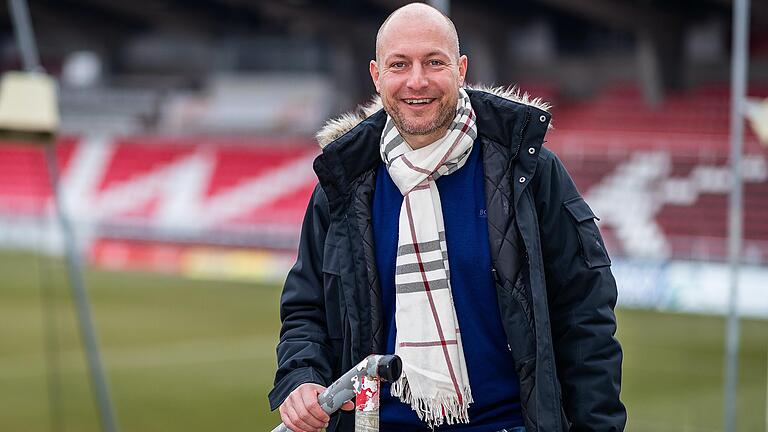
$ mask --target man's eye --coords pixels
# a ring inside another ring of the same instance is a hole
[[[428,63],[431,66],[440,66],[444,64],[441,60],[429,60]]]
[[[391,67],[396,69],[400,69],[405,67],[407,65],[403,62],[398,62],[391,64],[390,68]]]

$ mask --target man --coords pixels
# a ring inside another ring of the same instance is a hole
[[[313,164],[319,179],[304,221],[297,262],[287,277],[281,301],[282,326],[275,386],[269,396],[272,409],[279,407],[282,420],[294,431],[353,431],[354,415],[347,411],[329,417],[319,407],[316,396],[341,374],[371,353],[397,353],[403,360],[403,378],[381,390],[381,430],[540,431],[618,431],[623,429],[627,416],[619,397],[622,352],[614,337],[616,286],[593,213],[579,194],[559,159],[541,145],[550,120],[546,105],[511,92],[463,89],[468,57],[459,55],[458,37],[451,20],[427,5],[411,4],[396,10],[380,28],[370,72],[384,109],[371,105],[358,117],[349,115],[330,123],[317,135],[324,152]],[[342,409],[353,409],[350,401]]]

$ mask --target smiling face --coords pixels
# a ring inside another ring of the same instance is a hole
[[[467,57],[458,55],[458,43],[455,31],[449,21],[436,10],[421,4],[413,4],[400,9],[383,25],[377,40],[377,60],[370,63],[370,73],[385,109],[406,141],[414,149],[430,144],[443,136],[455,116],[459,87],[463,85],[467,66]]]

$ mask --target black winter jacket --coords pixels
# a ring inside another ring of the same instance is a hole
[[[512,92],[467,90],[477,116],[478,142],[482,147],[489,241],[501,316],[520,385],[522,411],[527,431],[623,431],[627,414],[619,398],[622,352],[614,335],[616,328],[614,310],[617,294],[608,256],[592,213],[557,156],[542,146],[551,116],[537,103]],[[326,386],[370,353],[380,353],[384,345],[381,299],[374,254],[371,213],[376,167],[380,163],[379,140],[387,115],[381,108],[363,119],[349,117],[330,123],[332,140],[313,163],[319,182],[311,198],[303,224],[297,260],[285,282],[280,308],[282,327],[277,351],[278,365],[274,387],[269,396],[272,409],[276,409],[294,388],[308,381]],[[354,414],[344,412],[333,415],[328,431],[354,431]]]

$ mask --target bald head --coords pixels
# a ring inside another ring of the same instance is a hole
[[[411,3],[396,10],[390,14],[379,28],[376,39],[376,60],[380,62],[384,43],[394,34],[398,33],[397,29],[403,26],[425,26],[430,25],[444,33],[446,38],[451,41],[451,54],[455,55],[454,59],[458,59],[459,55],[459,43],[456,29],[452,21],[441,12],[433,7],[423,3]]]

